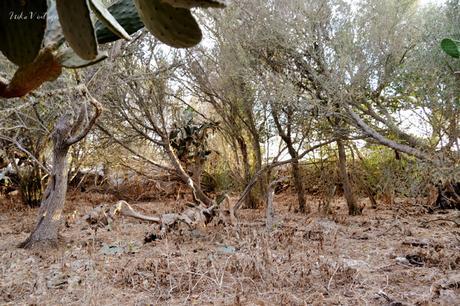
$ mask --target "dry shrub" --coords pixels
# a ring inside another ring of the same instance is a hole
[[[29,210],[28,206],[22,205],[18,205],[21,201],[19,194],[11,195],[6,195],[0,194],[0,212],[3,213],[20,211]]]

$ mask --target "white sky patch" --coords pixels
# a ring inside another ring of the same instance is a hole
[[[432,135],[433,131],[427,118],[422,109],[415,109],[413,110],[404,110],[399,112],[398,116],[401,123],[402,130],[407,132],[418,137],[428,138]]]
[[[418,0],[418,4],[423,7],[424,6],[431,4],[441,5],[441,4],[445,3],[445,0]]]

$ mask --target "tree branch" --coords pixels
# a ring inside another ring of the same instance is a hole
[[[433,159],[431,155],[428,154],[413,147],[407,146],[409,145],[400,144],[394,141],[387,138],[380,134],[367,124],[352,110],[351,106],[344,103],[344,106],[347,112],[355,122],[361,130],[369,136],[375,139],[381,144],[399,151],[416,157],[423,160],[431,161],[437,163]]]
[[[306,155],[311,152],[319,148],[336,141],[336,139],[331,139],[331,140],[323,142],[312,147],[301,153],[298,157],[283,161],[277,162],[272,163],[265,166],[255,173],[248,184],[237,202],[234,207],[234,211],[238,210],[249,193],[258,180],[261,175],[265,172],[270,170],[276,167],[291,163],[292,163],[301,159]]]
[[[97,119],[100,115],[102,111],[102,106],[97,100],[92,97],[90,97],[90,102],[93,106],[95,109],[94,113],[92,117],[87,124],[83,127],[82,131],[78,134],[70,137],[65,140],[65,145],[70,146],[78,142],[82,139],[88,134],[95,123]]]

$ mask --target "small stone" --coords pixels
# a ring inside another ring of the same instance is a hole
[[[410,265],[409,260],[405,257],[399,257],[401,256],[395,258],[396,262],[402,264],[406,265]]]

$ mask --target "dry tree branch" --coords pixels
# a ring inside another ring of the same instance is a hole
[[[30,152],[26,149],[15,139],[2,135],[0,135],[0,139],[4,140],[13,144],[20,150],[26,154],[48,175],[52,174],[51,173],[49,169],[44,165]]]
[[[125,149],[134,155],[154,166],[169,172],[175,172],[175,169],[167,167],[157,163],[150,159],[136,152],[128,146],[118,139],[109,131],[101,125],[96,123],[96,127],[109,137],[118,144],[122,146]]]
[[[110,225],[117,215],[125,216],[156,223],[160,225],[160,232],[159,234],[162,238],[170,228],[175,224],[182,222],[186,224],[191,228],[199,226],[204,226],[213,220],[212,219],[215,215],[214,211],[218,205],[214,205],[208,208],[201,204],[199,205],[189,207],[181,213],[168,213],[157,216],[148,216],[136,211],[125,201],[119,201],[114,206],[108,207],[105,205],[101,205],[95,208],[83,217],[84,220],[91,225],[96,227]]]
[[[349,105],[344,105],[345,109],[358,126],[368,135],[376,140],[381,144],[399,151],[416,157],[422,160],[430,161],[438,165],[439,161],[433,159],[431,155],[428,154],[413,147],[407,146],[409,145],[400,144],[394,141],[387,138],[380,134],[371,127],[365,123],[363,119],[359,117],[359,115],[355,113]]]
[[[88,134],[95,123],[97,119],[100,115],[102,111],[102,104],[92,97],[90,97],[90,102],[93,106],[95,109],[94,113],[89,121],[83,126],[81,132],[76,135],[74,135],[65,141],[66,145],[70,146],[80,141],[81,140]],[[76,122],[81,124],[83,122]],[[83,112],[83,110],[80,111]],[[79,118],[81,117],[80,115]]]
[[[254,186],[262,174],[274,168],[297,161],[301,159],[306,155],[311,152],[319,148],[329,144],[336,141],[336,138],[326,141],[311,147],[302,153],[298,155],[298,157],[283,161],[277,162],[272,163],[265,166],[255,173],[247,185],[233,209],[236,212],[241,206],[246,197]]]

